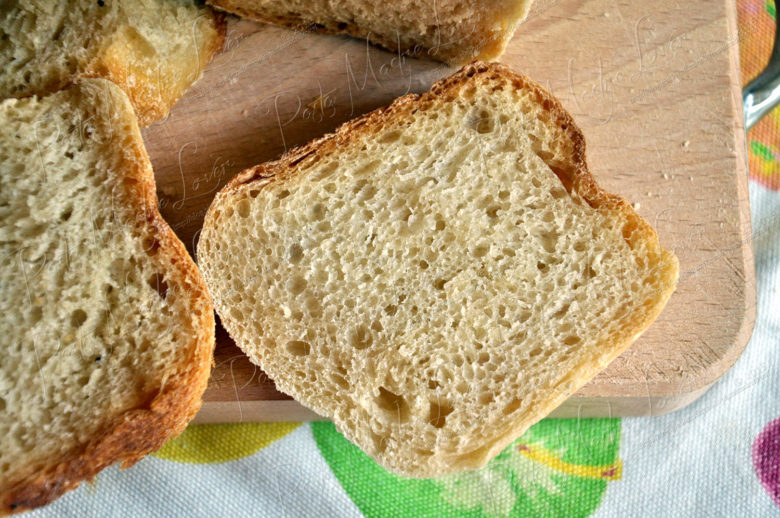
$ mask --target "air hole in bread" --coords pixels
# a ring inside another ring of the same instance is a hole
[[[519,398],[513,398],[503,409],[503,413],[507,415],[512,414],[522,406],[522,400]]]
[[[556,311],[552,316],[552,317],[556,319],[560,319],[564,317],[567,312],[569,311],[571,304],[572,303],[566,303],[561,306],[561,308]]]
[[[243,312],[238,308],[237,307],[233,307],[230,311],[230,315],[234,320],[239,321],[243,320],[244,316]]]
[[[147,282],[149,286],[156,290],[161,299],[165,300],[167,296],[169,287],[165,280],[164,275],[159,273],[155,273],[148,278]]]
[[[288,254],[288,259],[290,263],[295,264],[299,263],[303,256],[304,251],[300,244],[295,243],[290,246]]]
[[[30,311],[30,325],[34,325],[42,319],[42,308],[39,306],[33,306],[31,310]]]
[[[285,348],[287,352],[295,356],[305,356],[309,355],[311,348],[310,344],[308,342],[297,340],[292,340],[287,342]]]
[[[342,375],[335,373],[331,373],[330,377],[335,384],[339,387],[344,390],[349,389],[349,382]]]
[[[401,424],[408,421],[410,413],[408,405],[403,396],[394,393],[384,387],[379,386],[379,394],[375,399],[376,405],[381,409],[394,415]]]
[[[555,188],[550,191],[551,196],[555,199],[562,199],[567,197],[568,195],[565,189],[561,188]]]
[[[564,344],[571,346],[575,345],[581,342],[581,338],[579,336],[573,335],[568,335],[563,341]]]
[[[87,313],[81,309],[77,309],[71,313],[70,323],[73,328],[77,329],[85,323],[87,319]]]
[[[486,243],[479,243],[472,249],[472,255],[477,258],[484,257],[488,253],[490,249],[490,245]]]
[[[445,399],[441,398],[435,401],[429,401],[430,405],[428,419],[428,423],[437,428],[443,428],[445,424],[447,416],[452,413],[454,409],[452,405]]]
[[[373,337],[370,331],[366,327],[361,325],[352,330],[349,335],[349,344],[354,348],[360,350],[365,349],[371,346],[373,342]]]
[[[354,171],[353,176],[358,177],[369,174],[377,170],[381,162],[378,160],[373,160],[360,167]]]
[[[548,231],[543,231],[536,234],[536,237],[540,242],[544,250],[549,253],[554,253],[556,250],[556,246],[559,236],[557,232],[552,230]]]
[[[288,289],[292,294],[297,296],[305,290],[307,286],[307,282],[305,278],[299,275],[297,275],[292,277],[288,283]]]
[[[144,251],[148,256],[152,256],[156,255],[160,247],[160,244],[158,240],[151,236],[147,236],[143,241],[143,245]]]
[[[290,191],[288,190],[283,190],[279,192],[277,196],[277,199],[283,199],[289,196],[290,195]]]
[[[324,219],[326,211],[325,206],[321,203],[317,203],[311,207],[310,212],[310,219],[313,221],[319,221]]]
[[[493,119],[487,111],[483,110],[479,112],[479,113],[471,126],[480,134],[485,134],[493,132],[495,127],[495,123]]]
[[[402,130],[393,130],[385,133],[379,137],[378,142],[383,143],[392,143],[398,141],[402,135]]]
[[[236,210],[238,214],[241,218],[245,218],[249,216],[251,209],[250,201],[247,199],[243,199],[238,202],[236,206]]]

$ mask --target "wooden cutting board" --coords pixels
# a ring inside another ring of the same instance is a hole
[[[745,140],[742,120],[735,4],[730,0],[677,2],[613,0],[538,0],[528,20],[520,27],[501,61],[536,80],[558,96],[584,131],[588,145],[588,161],[599,183],[609,191],[622,194],[657,230],[663,245],[677,253],[682,268],[678,288],[661,317],[630,349],[556,411],[555,416],[602,416],[659,415],[686,405],[706,391],[735,362],[751,334],[756,306],[747,186]],[[178,102],[167,119],[143,131],[155,171],[162,213],[192,253],[206,209],[218,189],[242,169],[278,157],[283,151],[326,133],[346,120],[386,104],[404,93],[425,91],[436,80],[456,70],[436,62],[404,58],[349,38],[301,33],[230,18],[226,50],[212,61],[201,80]],[[278,391],[262,371],[252,365],[218,325],[215,365],[198,422],[305,420],[317,417]]]

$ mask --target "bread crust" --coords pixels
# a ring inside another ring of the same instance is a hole
[[[532,0],[518,0],[514,9],[506,19],[506,28],[500,32],[487,30],[483,27],[477,27],[455,44],[436,48],[423,46],[419,44],[403,44],[399,40],[346,20],[337,22],[309,20],[299,15],[277,16],[243,7],[241,0],[207,0],[210,5],[217,9],[236,14],[242,17],[260,22],[283,26],[294,30],[327,34],[344,35],[367,40],[371,43],[392,52],[398,52],[416,57],[425,56],[454,65],[463,65],[473,60],[492,61],[497,59],[502,55],[518,24],[527,16]]]
[[[107,78],[121,87],[129,97],[137,116],[139,127],[145,127],[166,117],[172,107],[181,97],[189,86],[200,78],[202,71],[214,55],[222,50],[226,36],[226,19],[224,14],[210,9],[205,15],[211,19],[211,27],[215,33],[213,37],[207,38],[207,44],[198,55],[198,64],[197,77],[188,85],[172,91],[159,84],[158,79],[149,75],[154,70],[132,70],[127,66],[133,59],[130,45],[120,37],[109,49],[119,49],[116,54],[106,51],[101,52],[88,67],[73,80],[77,81],[81,78]]]
[[[480,468],[532,425],[547,415],[627,349],[658,316],[674,290],[679,272],[678,260],[673,254],[661,248],[655,230],[620,196],[606,192],[597,184],[586,163],[586,144],[581,131],[557,99],[531,80],[501,64],[473,62],[452,75],[435,83],[429,91],[420,95],[410,94],[397,99],[387,107],[378,109],[343,124],[333,132],[284,154],[280,159],[250,168],[234,177],[216,196],[205,217],[204,227],[211,226],[216,213],[227,205],[236,191],[250,188],[265,189],[286,182],[306,172],[294,166],[338,151],[362,137],[379,131],[387,124],[407,116],[434,103],[443,102],[457,98],[462,90],[476,80],[505,80],[515,88],[531,92],[536,102],[550,116],[547,124],[559,138],[568,141],[569,155],[565,164],[557,163],[550,166],[569,192],[577,194],[595,209],[618,213],[632,232],[627,238],[641,240],[661,252],[659,285],[664,287],[612,336],[610,340],[603,343],[603,354],[597,358],[586,358],[556,385],[550,388],[544,403],[531,408],[515,421],[506,423],[471,452],[461,452],[454,456],[433,458],[418,471],[410,472],[403,464],[403,460],[380,456],[376,460],[391,471],[414,477],[434,477],[468,469]],[[229,311],[221,311],[217,300],[218,311],[228,331],[236,325]],[[337,428],[354,443],[358,438],[355,433],[336,422]],[[333,417],[326,408],[315,408],[303,400],[303,404],[328,417]],[[295,387],[276,386],[298,400]],[[203,271],[208,285],[213,282],[208,271]]]
[[[105,467],[118,462],[125,468],[132,466],[147,454],[161,447],[166,440],[181,433],[200,408],[213,360],[215,323],[212,303],[204,281],[185,247],[159,213],[153,171],[129,100],[114,83],[101,79],[88,79],[80,82],[111,91],[115,99],[122,99],[122,104],[112,107],[121,123],[130,126],[132,134],[131,144],[122,150],[130,166],[124,178],[115,188],[123,190],[124,198],[144,224],[147,238],[156,243],[157,253],[150,257],[190,298],[193,314],[182,318],[194,318],[193,326],[198,334],[182,354],[188,356],[187,361],[167,376],[156,394],[143,404],[129,409],[105,424],[101,432],[89,442],[76,447],[60,458],[55,460],[42,472],[11,475],[8,487],[0,487],[0,515],[6,515],[46,505],[85,480],[90,480]]]

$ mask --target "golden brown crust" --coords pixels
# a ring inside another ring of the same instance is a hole
[[[130,467],[148,453],[161,447],[165,441],[181,433],[200,407],[202,394],[205,390],[212,363],[215,326],[213,308],[206,286],[195,264],[178,238],[159,213],[153,171],[129,102],[125,101],[125,105],[112,107],[132,124],[133,137],[131,147],[124,149],[129,169],[124,181],[116,187],[124,189],[125,198],[147,231],[147,237],[157,252],[150,257],[157,261],[161,270],[169,273],[169,280],[191,299],[193,327],[199,333],[187,349],[181,351],[182,365],[176,365],[180,369],[169,374],[156,394],[142,406],[129,409],[107,424],[93,440],[74,449],[60,459],[53,460],[49,468],[12,483],[10,487],[0,489],[0,516],[31,509],[50,503],[65,492],[75,488],[83,481],[92,479],[101,469],[120,461],[123,468]],[[107,81],[86,80],[95,83],[99,81],[108,89],[117,88]]]
[[[298,15],[278,16],[245,8],[238,2],[230,0],[208,0],[209,4],[217,9],[232,13],[248,19],[281,26],[297,31],[341,35],[367,40],[371,43],[390,51],[417,57],[428,57],[454,65],[462,65],[475,59],[489,61],[497,59],[502,55],[507,44],[514,33],[515,27],[527,14],[531,1],[517,2],[519,6],[508,17],[507,27],[503,31],[499,32],[475,28],[469,33],[461,34],[461,39],[449,45],[436,48],[424,46],[418,43],[405,43],[349,21],[316,21],[308,20]]]
[[[548,117],[547,124],[569,152],[564,162],[547,162],[568,190],[577,194],[595,209],[616,213],[624,222],[624,236],[628,240],[640,240],[659,253],[658,285],[662,288],[636,312],[616,333],[603,343],[602,357],[588,358],[570,372],[577,374],[566,377],[554,387],[550,387],[544,403],[524,414],[520,420],[507,423],[490,437],[486,437],[477,451],[451,459],[452,465],[459,462],[458,470],[479,468],[537,421],[545,416],[591,379],[631,345],[636,339],[658,316],[674,290],[678,274],[678,262],[673,254],[661,248],[655,230],[637,214],[623,198],[606,192],[597,184],[586,163],[586,145],[581,131],[557,99],[526,77],[512,71],[504,65],[475,62],[433,85],[430,91],[419,95],[410,94],[395,100],[392,104],[347,122],[331,133],[284,154],[279,160],[258,165],[238,174],[218,193],[207,214],[204,226],[214,219],[214,212],[221,209],[235,191],[250,188],[267,188],[305,174],[305,169],[295,165],[313,163],[322,155],[335,153],[368,134],[374,133],[418,110],[424,110],[433,103],[457,98],[468,85],[481,79],[510,82],[514,88],[531,93],[536,103]],[[446,475],[440,463],[438,471],[402,474],[421,477]],[[341,429],[348,438],[356,440],[351,430]],[[232,319],[229,315],[222,315],[227,323]]]

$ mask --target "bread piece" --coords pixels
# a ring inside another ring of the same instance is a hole
[[[429,57],[452,64],[461,65],[476,59],[491,61],[501,56],[517,25],[527,16],[532,0],[441,0],[434,2],[427,0],[407,0],[378,2],[367,0],[207,0],[214,7],[258,21],[272,23],[300,30],[314,30],[328,33],[343,34],[367,40],[391,51]]]
[[[117,460],[128,467],[183,429],[199,408],[210,370],[214,343],[214,315],[202,278],[179,240],[158,213],[153,174],[129,100],[122,90],[107,80],[91,79],[44,98],[9,99],[0,104],[0,353],[0,515],[44,505]]]
[[[207,214],[198,247],[198,261],[224,326],[253,362],[265,369],[279,389],[335,422],[340,431],[388,469],[408,476],[431,477],[480,467],[600,371],[640,335],[659,314],[674,289],[678,273],[677,257],[660,247],[655,231],[620,197],[603,192],[587,170],[583,137],[572,119],[546,90],[502,65],[476,63],[437,83],[426,94],[403,96],[390,105],[345,124],[334,133],[237,175],[216,197]]]
[[[121,86],[130,97],[142,127],[165,117],[174,103],[182,96],[185,90],[201,76],[203,68],[223,44],[225,29],[223,17],[191,0],[150,0],[144,1],[122,0],[35,0],[31,1],[9,0],[0,7],[0,98],[45,95],[60,89],[81,77],[100,77],[109,79]]]

